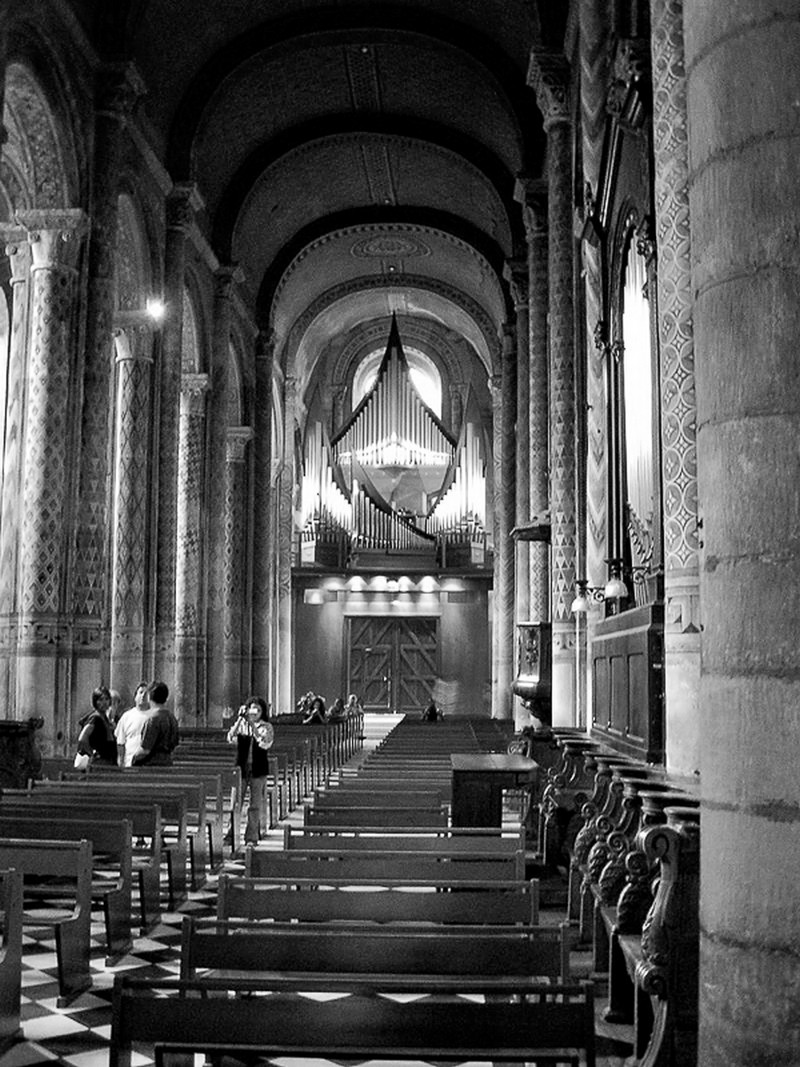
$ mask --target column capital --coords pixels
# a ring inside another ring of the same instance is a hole
[[[181,375],[181,401],[186,407],[186,414],[201,414],[204,410],[204,398],[210,387],[209,375],[202,373],[191,373]]]
[[[569,64],[564,56],[548,49],[534,47],[531,51],[527,76],[527,83],[535,92],[538,107],[543,116],[545,133],[549,131],[554,125],[570,123]]]
[[[24,229],[17,226],[0,226],[0,237],[5,243],[5,253],[10,262],[11,272],[10,281],[11,285],[22,282],[28,277],[31,264],[31,252],[26,233]]]
[[[254,432],[252,427],[244,426],[233,426],[226,429],[226,463],[239,463],[244,461],[247,444],[254,438]]]
[[[221,264],[214,273],[214,298],[223,300],[232,298],[235,286],[241,284],[244,279],[244,272],[238,264]]]
[[[268,329],[264,329],[259,332],[256,338],[255,351],[256,362],[271,363],[274,358],[275,350],[277,342],[277,336],[274,330]]]
[[[95,74],[95,113],[123,122],[127,121],[133,113],[140,99],[147,94],[146,84],[135,65],[129,62],[104,63]]]
[[[503,276],[509,285],[514,305],[516,311],[525,310],[528,306],[528,269],[527,258],[513,258],[506,260],[503,270]]]
[[[26,232],[26,238],[31,247],[32,269],[75,268],[81,240],[89,230],[89,219],[82,209],[36,209],[17,212],[15,219]]]
[[[166,216],[167,228],[187,232],[195,221],[196,214],[203,208],[204,204],[196,184],[192,182],[175,183],[166,200]]]
[[[514,193],[514,199],[521,204],[526,236],[529,243],[535,239],[544,236],[547,232],[548,208],[548,182],[542,178],[535,179],[522,175],[515,180]]]

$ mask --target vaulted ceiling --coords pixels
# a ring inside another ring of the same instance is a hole
[[[430,317],[466,337],[488,368],[510,305],[502,280],[503,264],[524,249],[520,206],[512,198],[517,177],[541,175],[543,139],[540,116],[525,77],[531,48],[551,28],[533,0],[269,0],[115,0],[74,0],[80,17],[108,54],[133,59],[149,90],[141,112],[148,134],[175,181],[195,181],[205,205],[203,223],[218,257],[242,267],[246,292],[259,323],[274,330],[280,351],[309,371],[334,334],[396,311]]]

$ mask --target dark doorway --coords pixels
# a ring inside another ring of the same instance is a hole
[[[438,636],[438,620],[434,618],[351,617],[348,621],[347,691],[358,694],[366,711],[376,712],[419,713],[429,700],[439,673]]]

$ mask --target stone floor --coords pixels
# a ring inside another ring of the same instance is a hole
[[[192,892],[177,911],[163,913],[160,924],[145,937],[136,938],[133,951],[111,968],[104,963],[101,914],[93,915],[92,946],[93,988],[64,1009],[56,1006],[57,991],[55,946],[50,929],[26,928],[23,947],[22,1016],[24,1039],[0,1056],[0,1067],[36,1067],[41,1064],[75,1067],[107,1067],[111,1027],[111,989],[115,975],[123,971],[142,977],[175,977],[179,971],[180,926],[184,915],[214,916],[216,904],[216,882],[213,878],[201,891]],[[627,1029],[609,1026],[600,1018],[604,1004],[601,995],[598,1001],[598,1067],[622,1067],[631,1051]],[[391,716],[374,716],[377,721],[368,723],[366,745],[369,749],[397,720]],[[589,954],[576,950],[571,960],[575,977],[589,976]],[[135,1051],[131,1067],[147,1067],[154,1062],[147,1048]],[[542,922],[560,922],[564,914],[560,906],[542,910]],[[244,863],[234,858],[226,860],[225,870],[241,873]],[[266,844],[280,849],[282,829],[272,831]],[[556,898],[561,887],[557,876],[546,887]],[[288,821],[299,825],[303,816],[295,811]],[[292,1064],[312,1067],[312,1061],[291,1060]],[[329,1061],[314,1061],[313,1067],[328,1067]]]

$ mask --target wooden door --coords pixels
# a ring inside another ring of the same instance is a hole
[[[350,617],[349,624],[346,691],[358,694],[366,711],[419,714],[430,699],[438,674],[438,631],[436,618]]]

